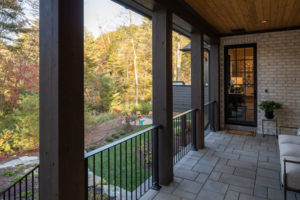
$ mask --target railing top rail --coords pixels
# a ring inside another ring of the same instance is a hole
[[[206,103],[205,102],[204,106],[207,106],[211,104],[216,103],[216,101],[211,101]]]
[[[193,108],[195,109],[191,109],[181,113],[177,115],[173,116],[173,119],[177,118],[192,112],[197,110],[199,109]]]
[[[137,132],[138,133],[135,133],[129,136],[123,138],[119,140],[104,146],[98,148],[85,154],[84,158],[89,158],[89,157],[101,152],[110,148],[117,145],[122,143],[133,138],[142,134],[149,131],[160,127],[160,125],[152,125],[152,126]]]

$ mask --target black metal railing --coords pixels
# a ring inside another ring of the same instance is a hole
[[[86,199],[138,199],[151,188],[155,189],[159,189],[158,180],[158,145],[158,130],[159,126],[155,125],[133,134],[120,140],[92,151],[85,155],[86,171]]]
[[[216,106],[217,106],[216,101],[211,101],[205,104],[204,105],[204,128],[205,130],[210,129],[214,131],[216,130],[215,122],[216,118],[215,120],[216,114],[216,109],[217,111]]]
[[[174,165],[192,149],[196,149],[195,144],[196,138],[196,115],[197,109],[192,109],[185,112],[179,114],[173,117],[173,163]]]
[[[86,194],[86,199],[99,199],[103,200],[110,199],[139,199],[151,188],[158,190],[160,188],[159,184],[158,161],[159,154],[158,143],[158,133],[159,125],[154,125],[145,129],[85,154],[85,164],[86,178],[85,182]],[[196,148],[196,117],[197,109],[192,109],[179,114],[173,117],[173,161],[174,165],[191,150]],[[8,188],[0,194],[1,199],[7,200],[14,199],[39,199],[39,164]],[[208,105],[216,105],[213,102]]]
[[[18,179],[9,187],[0,193],[0,195],[1,199],[5,200],[18,199],[22,199],[30,200],[39,199],[39,165],[37,165],[22,177]]]

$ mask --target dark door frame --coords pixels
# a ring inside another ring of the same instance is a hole
[[[228,45],[224,45],[224,102],[225,114],[224,116],[225,124],[241,125],[246,126],[250,126],[257,127],[257,44],[255,43],[250,43],[248,44]],[[240,121],[235,121],[227,119],[228,113],[227,107],[228,105],[228,97],[227,99],[228,93],[227,84],[230,78],[230,71],[228,65],[227,57],[228,53],[228,50],[232,48],[246,48],[248,47],[253,47],[254,49],[253,61],[254,79],[254,122]]]

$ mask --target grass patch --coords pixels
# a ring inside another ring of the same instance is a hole
[[[127,184],[127,190],[131,191],[137,188],[137,187],[151,176],[151,170],[147,169],[137,155],[138,150],[139,150],[141,145],[151,139],[151,133],[146,133],[144,138],[144,135],[131,139],[126,142],[111,148],[95,155],[95,167],[93,164],[94,159],[91,156],[88,161],[89,169],[93,172],[95,168],[96,175],[104,178],[111,185],[117,184],[116,185],[125,189]],[[137,132],[146,129],[152,125],[146,125],[139,129],[130,133],[126,134],[124,137],[131,135]],[[127,182],[126,179],[126,174],[127,176]]]

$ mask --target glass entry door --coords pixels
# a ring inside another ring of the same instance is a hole
[[[256,98],[256,44],[249,44],[245,45],[225,46],[225,121],[230,124],[247,125],[256,126],[256,112],[257,114]]]

